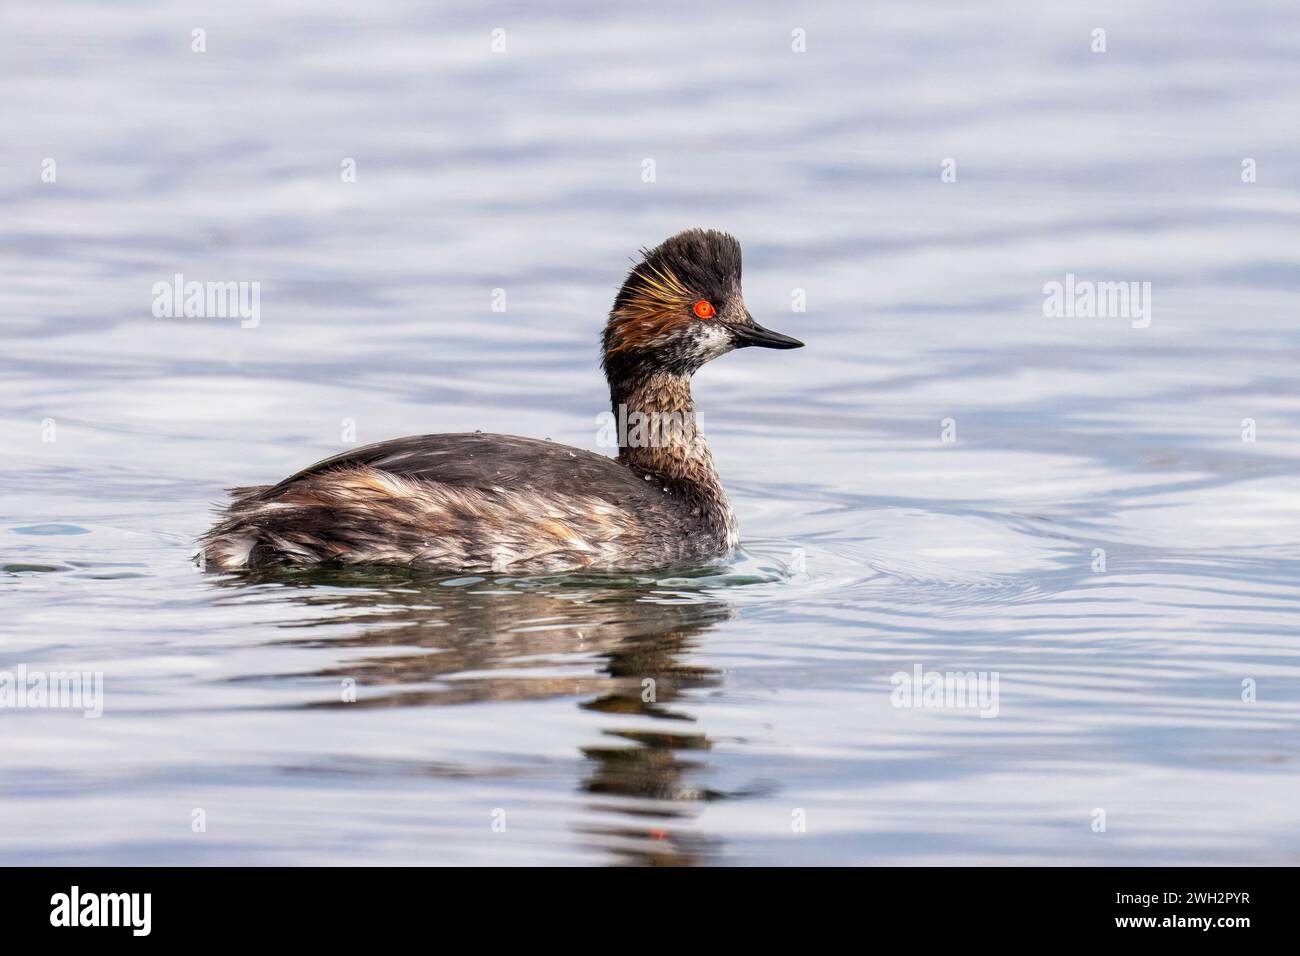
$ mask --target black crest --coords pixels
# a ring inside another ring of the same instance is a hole
[[[691,229],[674,235],[653,249],[642,249],[643,260],[632,269],[615,301],[614,308],[618,310],[637,294],[640,287],[647,283],[659,282],[674,277],[692,294],[722,301],[740,289],[742,266],[742,253],[739,241],[729,234],[715,230]]]

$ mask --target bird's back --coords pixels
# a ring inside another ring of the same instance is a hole
[[[713,502],[700,500],[695,488],[631,469],[611,458],[547,441],[495,434],[451,433],[408,437],[367,446],[330,457],[272,486],[237,489],[222,521],[203,538],[203,552],[210,566],[226,569],[327,561],[401,564],[469,571],[530,574],[574,570],[647,570],[722,556],[731,546]]]

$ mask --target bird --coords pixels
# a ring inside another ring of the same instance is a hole
[[[617,458],[540,439],[478,432],[430,434],[385,441],[338,453],[271,485],[234,488],[219,521],[199,539],[199,559],[206,570],[235,571],[311,565],[387,565],[459,573],[535,575],[575,572],[644,572],[724,561],[739,545],[738,524],[696,419],[690,378],[706,363],[741,348],[795,349],[803,342],[759,325],[746,307],[741,289],[742,251],[735,236],[712,229],[687,229],[642,252],[615,297],[601,337],[601,359],[618,440]]]

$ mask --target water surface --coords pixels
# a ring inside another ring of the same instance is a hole
[[[104,716],[38,708],[0,712],[0,859],[10,863],[1102,864],[1296,863],[1300,785],[1300,410],[1296,294],[1300,287],[1300,23],[1293,3],[999,4],[751,4],[729,11],[671,1],[615,14],[606,4],[223,4],[220,9],[62,2],[0,11],[5,136],[0,137],[0,482],[0,667],[103,672]],[[747,303],[759,321],[807,341],[804,351],[727,355],[696,378],[703,425],[741,520],[745,551],[730,567],[634,576],[521,579],[320,572],[259,579],[198,573],[189,558],[226,486],[272,481],[344,447],[409,434],[482,428],[594,447],[606,398],[595,360],[599,325],[637,247],[695,224],[729,229],[745,243]],[[1152,283],[1151,321],[1044,317],[1042,287],[1065,277]],[[153,317],[151,287],[179,273],[200,281],[260,281],[261,320]],[[917,668],[998,674],[998,713],[893,706],[891,676]]]

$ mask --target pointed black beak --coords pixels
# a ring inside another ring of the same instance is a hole
[[[753,346],[778,349],[791,349],[803,347],[804,343],[792,337],[765,328],[759,325],[750,318],[750,322],[746,324],[735,324],[729,325],[736,348],[740,348]]]

